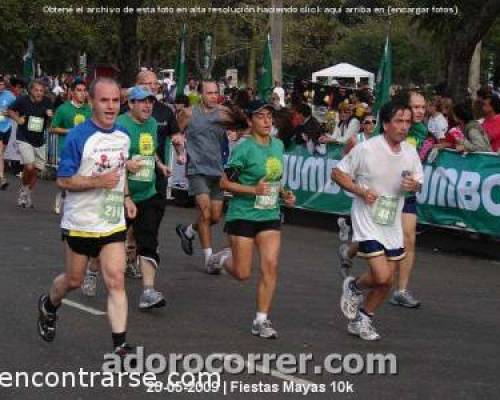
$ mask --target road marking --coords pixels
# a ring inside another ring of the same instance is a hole
[[[89,313],[97,316],[106,315],[106,312],[105,312],[89,307],[83,305],[68,299],[63,299],[62,302],[63,303],[67,305],[78,309]]]
[[[292,382],[296,384],[307,385],[307,386],[312,385],[316,386],[317,384],[311,381],[295,377],[295,376],[284,374],[276,370],[272,369],[267,370],[261,366],[257,365],[254,363],[247,360],[245,363],[248,370],[254,370],[262,374],[269,376],[269,375],[279,379]],[[234,358],[230,355],[225,354],[224,359],[230,360]]]

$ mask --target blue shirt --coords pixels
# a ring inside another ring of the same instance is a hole
[[[15,101],[16,97],[9,90],[5,90],[0,92],[0,112],[5,112],[11,104]],[[6,116],[0,115],[0,133],[5,133],[11,128],[12,124],[10,119]]]

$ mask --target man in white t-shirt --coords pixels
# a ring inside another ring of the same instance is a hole
[[[345,190],[355,194],[351,213],[354,235],[352,240],[359,243],[359,255],[367,259],[370,270],[358,277],[347,277],[344,282],[341,306],[343,313],[349,319],[348,332],[366,340],[377,340],[381,337],[372,326],[372,319],[375,311],[385,300],[391,288],[395,269],[399,261],[405,257],[401,217],[405,194],[419,192],[423,179],[422,166],[416,150],[405,141],[412,119],[412,112],[408,105],[399,103],[389,102],[381,108],[380,115],[384,129],[384,133],[368,140],[355,147],[337,166],[332,173],[332,179]],[[363,289],[368,292],[363,304]]]

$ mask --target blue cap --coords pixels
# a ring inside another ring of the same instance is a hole
[[[148,89],[142,86],[137,85],[129,89],[128,94],[128,100],[134,101],[135,100],[143,100],[147,98],[155,98],[155,95]]]

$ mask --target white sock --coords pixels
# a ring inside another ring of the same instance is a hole
[[[185,230],[185,233],[188,238],[193,238],[195,234],[195,229],[194,231],[193,227],[191,223],[190,226],[189,224]]]
[[[257,312],[256,315],[255,322],[257,323],[261,323],[267,320],[268,315],[267,313]]]
[[[209,258],[212,254],[212,248],[205,248],[207,249],[203,249],[203,253],[205,262],[206,265],[207,263]]]

